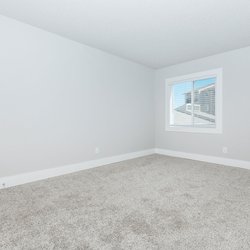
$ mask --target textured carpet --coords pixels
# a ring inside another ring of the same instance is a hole
[[[182,249],[209,249],[213,250],[236,249],[250,249],[250,171],[238,168],[234,168],[194,161],[157,155],[153,155],[63,176],[7,189],[0,190],[0,248],[5,250],[22,249],[111,249],[115,250],[128,249],[144,250],[149,249],[171,249],[175,250]]]

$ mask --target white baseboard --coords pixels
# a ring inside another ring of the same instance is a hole
[[[14,176],[0,177],[0,189],[19,185],[36,181],[45,179],[62,175],[79,171],[92,168],[101,166],[126,160],[132,159],[148,155],[154,154],[156,150],[152,149],[148,149],[150,150],[147,150],[135,152],[99,159],[76,164],[59,167],[48,169],[16,175]]]
[[[183,158],[200,161],[212,163],[229,166],[236,167],[244,168],[246,169],[250,169],[250,161],[245,161],[234,159],[219,157],[205,155],[189,153],[176,151],[162,149],[156,148],[154,152],[158,154],[170,156]]]
[[[205,155],[182,152],[156,148],[142,151],[134,152],[126,154],[109,157],[104,158],[85,162],[59,167],[21,174],[17,175],[4,177],[0,177],[0,189],[19,185],[36,181],[58,176],[75,172],[83,170],[101,166],[126,160],[132,159],[149,155],[156,153],[157,154],[183,158],[212,163],[229,166],[250,169],[250,162],[248,161],[211,156]]]

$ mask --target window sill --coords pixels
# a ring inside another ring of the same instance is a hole
[[[181,132],[196,133],[213,134],[222,134],[222,129],[218,128],[205,128],[199,127],[201,128],[195,127],[197,128],[193,127],[183,127],[179,126],[181,127],[173,126],[168,126],[165,130],[168,132]]]

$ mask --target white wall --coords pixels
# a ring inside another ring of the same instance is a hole
[[[250,161],[250,106],[249,102],[250,84],[250,47],[221,54],[161,69],[155,71],[137,64],[83,45],[22,23],[0,16],[0,168],[0,177],[61,166],[121,154],[157,147],[158,148],[245,160]],[[171,77],[212,69],[223,67],[224,74],[223,91],[223,134],[201,134],[165,131],[165,79]],[[222,153],[222,146],[227,146],[229,150],[227,156]],[[97,145],[101,149],[100,154],[96,155],[94,150]],[[155,108],[153,104],[155,98]]]
[[[155,114],[156,122],[155,129],[156,147],[164,149],[200,154],[230,158],[250,161],[250,47],[241,49],[184,63],[161,69],[156,71],[155,86]],[[167,106],[165,98],[165,79],[172,77],[218,68],[223,67],[223,134],[206,134],[178,132],[169,132],[165,131],[165,110]],[[222,146],[227,146],[229,151],[226,155],[222,153]]]
[[[154,72],[150,69],[52,34],[22,23],[0,16],[0,156],[0,176],[5,176],[81,162],[98,158],[137,151],[154,147],[154,135],[153,78]],[[100,147],[100,154],[95,155],[95,146]]]

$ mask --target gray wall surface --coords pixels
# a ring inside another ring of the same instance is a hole
[[[223,157],[250,161],[250,70],[250,47],[240,49],[196,60],[160,69],[156,71],[155,82],[155,146],[158,148],[177,151]],[[165,80],[169,78],[192,73],[209,70],[217,68],[223,68],[223,134],[208,134],[181,132],[169,132],[165,131],[165,112],[168,104],[165,98]],[[223,146],[228,147],[228,154],[223,154],[222,149]]]
[[[153,83],[154,71],[138,64],[108,54],[22,23],[0,16],[0,28],[1,32],[0,49],[0,176],[6,176],[70,164],[152,148],[154,144],[154,128]],[[99,147],[101,152],[95,155],[95,147]]]
[[[244,160],[250,160],[250,96],[250,47],[176,65],[158,70],[154,70],[72,41],[28,25],[0,16],[1,43],[0,50],[0,176],[6,176],[72,164],[100,158],[138,151],[155,147],[164,149]],[[223,134],[208,134],[165,131],[165,110],[167,106],[165,98],[165,80],[168,78],[216,68],[223,68]],[[222,146],[228,147],[228,154],[222,154]],[[100,147],[100,153],[95,155],[95,147]]]

